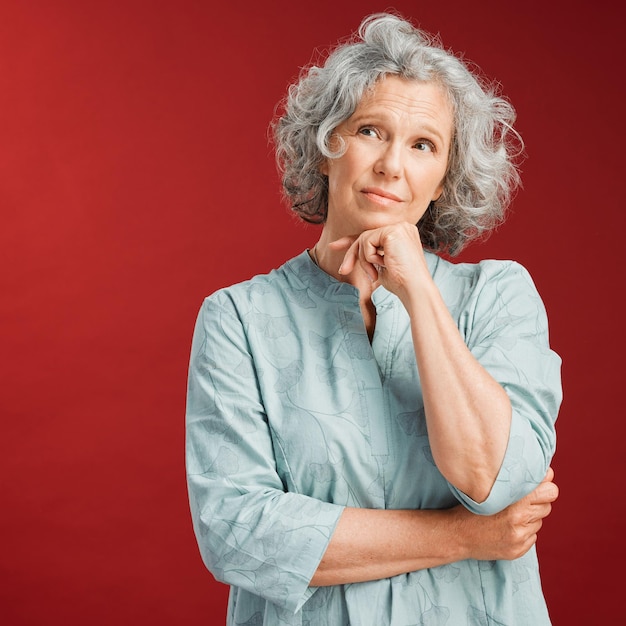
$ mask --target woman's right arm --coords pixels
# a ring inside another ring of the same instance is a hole
[[[190,510],[200,553],[207,568],[220,581],[246,590],[292,612],[296,612],[313,593],[310,582],[345,507],[315,499],[286,489],[276,468],[274,445],[280,445],[272,437],[260,392],[259,380],[265,375],[251,357],[246,334],[246,322],[253,313],[233,307],[228,293],[220,292],[205,301],[198,316],[193,338],[189,368],[186,415],[186,465]]]
[[[552,482],[554,474],[551,468],[544,481],[525,498],[492,516],[479,516],[460,506],[447,510],[379,510],[348,508],[344,510],[326,551],[312,580],[311,585],[322,586],[366,581],[389,577],[425,568],[438,566],[466,559],[491,560],[519,558],[534,545],[543,519],[551,512],[551,504],[558,496],[558,487]]]

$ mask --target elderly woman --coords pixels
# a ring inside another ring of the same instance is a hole
[[[555,422],[560,402],[560,358],[549,348],[545,310],[528,273],[514,261],[453,264],[435,253],[452,254],[499,223],[517,179],[512,108],[439,44],[397,16],[380,13],[363,21],[358,37],[334,50],[323,67],[309,67],[291,89],[274,131],[286,195],[300,218],[324,224],[317,244],[270,273],[217,292],[206,299],[198,317],[190,362],[187,422],[187,467],[191,510],[201,555],[214,577],[231,585],[227,624],[403,626],[411,624],[549,624],[534,547],[536,535],[557,494],[549,466],[555,447]]]

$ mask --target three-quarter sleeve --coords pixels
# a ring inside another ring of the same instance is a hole
[[[486,261],[481,264],[483,270],[474,291],[475,297],[461,326],[470,329],[465,339],[473,354],[481,364],[502,386],[509,396],[512,408],[512,418],[507,449],[499,473],[488,498],[483,503],[477,503],[452,485],[451,489],[469,510],[478,514],[492,514],[501,510],[529,493],[543,480],[554,454],[556,442],[555,424],[562,397],[560,371],[561,359],[549,346],[547,317],[543,303],[528,272],[519,263]]]
[[[194,332],[189,369],[186,420],[186,464],[190,505],[195,534],[203,560],[216,579],[248,591],[292,612],[297,611],[315,590],[309,586],[344,507],[287,491],[277,472],[272,438],[260,391],[259,376],[247,342],[245,328],[234,306],[228,306],[228,298],[211,298],[205,301],[199,313]]]

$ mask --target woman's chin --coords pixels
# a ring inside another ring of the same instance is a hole
[[[419,218],[413,220],[413,216],[407,215],[404,211],[402,214],[389,211],[378,211],[359,215],[357,219],[351,219],[337,220],[329,218],[326,222],[325,227],[330,235],[332,233],[333,239],[337,239],[345,236],[357,236],[363,232],[385,227],[401,223],[407,223],[416,224]]]
[[[361,227],[360,232],[382,228],[384,227],[407,222],[406,216],[400,216],[388,214],[383,214],[374,216],[371,218],[363,221]]]

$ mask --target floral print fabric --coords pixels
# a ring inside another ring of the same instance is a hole
[[[526,624],[540,626],[550,623],[542,593],[534,549],[518,561],[465,561],[378,581],[318,589],[308,586],[344,507],[428,509],[452,507],[460,502],[478,515],[497,512],[531,491],[544,477],[555,449],[555,423],[561,399],[560,359],[549,347],[545,308],[525,268],[511,261],[484,261],[478,264],[453,264],[426,252],[430,271],[467,345],[479,361],[509,393],[514,411],[505,461],[489,498],[479,505],[444,480],[431,456],[408,314],[398,299],[380,286],[372,295],[378,318],[371,344],[359,309],[358,290],[327,275],[304,252],[273,272],[216,292],[204,301],[196,323],[190,362],[187,405],[187,471],[191,511],[200,552],[212,575],[231,586],[227,625],[333,625],[373,626]]]

